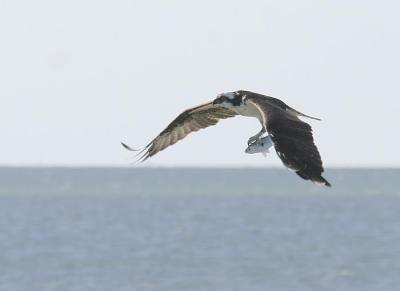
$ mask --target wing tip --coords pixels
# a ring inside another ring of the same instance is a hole
[[[326,185],[327,187],[331,188],[332,186],[327,180],[325,183],[325,187]]]
[[[322,119],[316,117],[308,116],[310,115],[305,115],[303,114],[302,116],[310,119],[318,121],[322,121]]]
[[[315,179],[312,179],[312,183],[313,182],[318,185],[325,186],[331,188],[332,186],[326,179],[321,176]]]
[[[322,121],[322,119],[308,115],[294,109],[289,107],[287,110],[287,111],[291,111],[294,114],[298,116],[307,118],[319,121]]]
[[[332,185],[323,177],[319,174],[318,176],[314,175],[310,175],[310,174],[303,171],[296,171],[296,174],[302,178],[306,180],[310,180],[315,184],[321,186],[326,186],[330,188]]]
[[[126,144],[122,142],[120,142],[121,144],[126,150],[131,151],[139,151],[136,149],[134,149],[129,146]]]

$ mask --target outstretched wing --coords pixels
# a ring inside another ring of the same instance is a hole
[[[312,181],[315,183],[331,186],[330,183],[321,176],[324,170],[320,154],[314,142],[311,126],[298,118],[276,106],[266,101],[255,99],[257,100],[248,100],[260,111],[263,121],[263,125],[271,137],[275,147],[278,156],[286,167],[296,172],[301,178]]]
[[[197,131],[203,128],[217,124],[219,120],[232,117],[237,115],[234,111],[218,106],[213,105],[211,102],[185,110],[177,117],[154,139],[138,154],[142,154],[138,161],[144,161],[177,142],[186,137],[189,133]],[[130,148],[123,144],[128,150]]]

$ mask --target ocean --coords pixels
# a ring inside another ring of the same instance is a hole
[[[291,291],[398,291],[400,287],[400,192],[397,183],[400,179],[400,169],[327,169],[325,176],[333,185],[331,189],[317,186],[302,180],[285,169],[250,168],[246,169],[143,168],[0,168],[0,291],[182,291],[264,291],[268,290]]]

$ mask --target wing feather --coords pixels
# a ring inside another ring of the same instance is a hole
[[[210,102],[186,110],[177,117],[154,139],[141,151],[142,156],[139,159],[139,161],[144,161],[161,151],[183,139],[192,132],[217,124],[219,120],[233,117],[238,114],[233,111],[219,106],[214,105]]]

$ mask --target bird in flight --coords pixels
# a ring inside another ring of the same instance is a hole
[[[272,141],[278,156],[286,167],[305,180],[310,180],[318,185],[332,186],[322,175],[324,170],[320,154],[314,142],[311,126],[298,118],[305,117],[317,120],[321,119],[306,115],[292,108],[279,99],[244,90],[238,91],[219,94],[213,101],[186,110],[179,115],[155,138],[139,152],[140,157],[138,161],[144,161],[184,138],[190,133],[217,124],[219,120],[233,117],[238,115],[257,118],[260,122],[262,127],[259,132],[248,140],[248,145],[259,142],[262,136],[267,132]],[[125,148],[132,151],[137,151],[123,143],[122,144]]]

